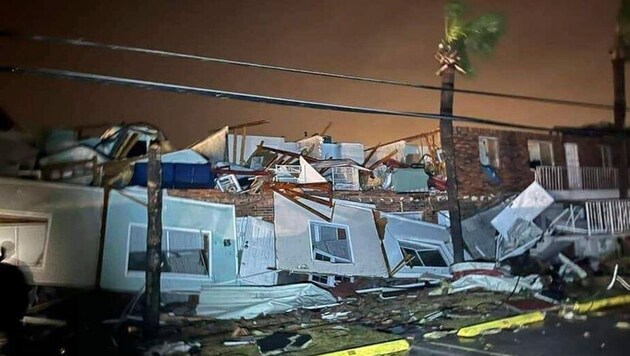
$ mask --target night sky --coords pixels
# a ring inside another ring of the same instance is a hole
[[[443,34],[443,1],[431,0],[253,0],[199,1],[195,0],[129,1],[8,1],[4,1],[0,13],[0,29],[152,48],[270,64],[439,85],[433,53]],[[265,119],[272,123],[257,127],[249,133],[280,136],[293,140],[322,130],[332,120],[331,134],[336,141],[359,141],[372,145],[435,128],[436,121],[341,113],[247,103],[56,79],[0,74],[0,104],[22,127],[61,126],[140,121],[147,121],[161,127],[177,147],[185,146],[221,126]],[[617,0],[469,0],[473,12],[498,11],[506,16],[508,29],[490,58],[472,58],[476,74],[473,78],[457,77],[456,87],[612,104],[612,79],[609,52],[613,39]],[[1,64],[65,69],[276,96],[407,111],[439,112],[439,96],[437,92],[331,79],[101,50],[0,39]],[[612,112],[456,94],[455,114],[537,125],[573,125],[612,120]]]

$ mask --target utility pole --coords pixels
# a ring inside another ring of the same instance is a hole
[[[458,196],[458,188],[453,139],[453,121],[446,119],[440,119],[440,136],[443,158],[446,165],[447,187],[450,227],[451,237],[453,245],[454,259],[454,263],[463,262],[464,256],[464,247],[461,224],[460,207]],[[442,85],[440,105],[440,114],[444,116],[453,116],[453,110],[455,68],[451,64],[441,72],[442,80]]]
[[[628,196],[629,181],[627,155],[627,140],[625,136],[625,123],[626,109],[625,86],[625,63],[626,59],[625,55],[624,42],[618,25],[616,31],[615,46],[611,52],[612,58],[613,79],[614,91],[614,126],[617,133],[614,148],[619,181],[619,194],[621,199],[626,199]]]
[[[161,287],[160,283],[161,271],[161,257],[162,219],[162,183],[161,150],[159,144],[152,144],[149,149],[148,158],[147,184],[148,200],[147,208],[148,212],[147,246],[146,259],[146,276],[145,299],[144,324],[144,330],[143,334],[145,338],[149,339],[157,337],[159,328],[160,298]]]

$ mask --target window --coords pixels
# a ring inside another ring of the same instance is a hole
[[[162,272],[169,273],[200,275],[210,275],[209,265],[210,233],[201,231],[170,228],[164,227],[162,237]],[[146,267],[146,243],[147,229],[146,225],[131,225],[129,237],[128,264],[127,271],[145,271]]]
[[[534,168],[538,166],[554,166],[553,152],[553,148],[552,143],[547,141],[543,141],[529,140],[528,143],[529,159],[530,167]]]
[[[401,251],[404,258],[411,258],[407,264],[408,267],[448,267],[447,263],[444,259],[440,252],[437,248],[424,247],[416,249],[416,248],[405,247],[401,246]]]
[[[310,222],[310,233],[313,258],[315,260],[333,263],[352,263],[352,255],[347,226],[317,222]]]
[[[44,215],[37,215],[28,213],[24,215],[19,214],[13,215],[0,214],[0,247],[4,248],[5,252],[5,257],[4,262],[16,265],[24,265],[33,268],[43,268],[47,242],[49,218]]]
[[[309,281],[334,287],[339,284],[345,282],[349,282],[353,283],[355,281],[354,277],[350,277],[333,275],[313,274],[309,274]]]
[[[481,164],[485,166],[491,166],[497,168],[499,167],[499,154],[498,139],[494,137],[479,137],[479,155]]]
[[[599,145],[600,152],[601,158],[601,166],[604,167],[613,167],[611,146],[609,145]]]

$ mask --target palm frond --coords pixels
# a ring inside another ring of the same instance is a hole
[[[464,34],[463,29],[464,31],[463,16],[468,12],[468,8],[466,4],[460,0],[451,0],[446,3],[445,8],[445,40],[448,44],[458,40],[462,38]]]
[[[465,32],[465,42],[466,48],[472,52],[489,55],[495,47],[505,30],[505,21],[503,16],[498,14],[485,14],[466,24],[464,32]]]
[[[617,25],[618,23],[620,33],[622,36],[626,45],[630,44],[630,0],[622,0],[618,13],[617,18]]]

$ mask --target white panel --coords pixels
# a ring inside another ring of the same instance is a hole
[[[315,221],[324,222],[321,218],[300,207],[293,202],[274,192],[275,227],[278,269],[309,273],[316,273],[355,276],[367,276],[384,277],[388,275],[373,215],[371,210],[336,204],[332,219],[333,223],[348,227],[353,255],[353,264],[340,264],[313,260],[312,255],[309,228],[309,221]],[[317,210],[330,213],[331,209],[320,205]],[[314,207],[319,204],[311,203]]]
[[[17,227],[13,225],[9,226],[0,226],[0,244],[4,241],[11,241],[15,245],[16,241]]]
[[[19,226],[17,230],[18,232],[18,242],[17,247],[19,260],[27,265],[41,267],[43,262],[46,243],[47,224],[32,224]]]
[[[48,219],[48,241],[46,242],[44,264],[41,268],[30,268],[34,283],[38,284],[74,287],[91,287],[95,286],[103,197],[103,188],[95,188],[53,183],[1,178],[0,183],[0,211],[4,214]],[[41,252],[41,241],[38,237],[33,243],[27,242],[20,253],[26,258],[30,259]],[[36,231],[26,229],[27,236]],[[32,251],[24,251],[25,248],[36,248]]]
[[[245,229],[242,233],[244,241],[239,274],[241,283],[251,285],[275,285],[277,280],[277,273],[268,270],[275,267],[274,224],[252,217],[247,217]]]
[[[299,159],[300,165],[300,174],[298,178],[298,183],[319,183],[326,182],[326,179],[318,172],[317,172],[301,155]]]
[[[509,230],[517,221],[520,218],[527,221],[531,221],[535,218],[554,202],[553,197],[535,181],[531,185],[522,192],[503,210],[491,221],[492,226],[503,236],[507,236]]]

